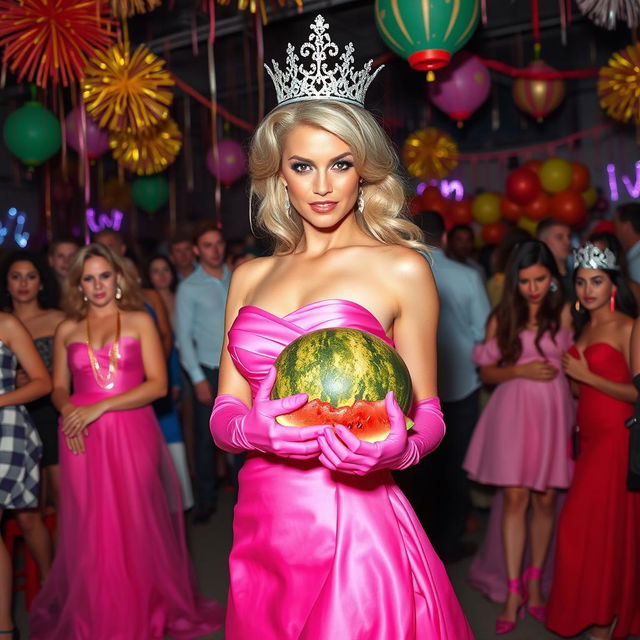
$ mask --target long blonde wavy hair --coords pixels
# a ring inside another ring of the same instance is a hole
[[[355,169],[363,181],[362,188],[365,205],[363,213],[356,207],[354,214],[361,229],[371,237],[385,244],[396,244],[427,252],[422,232],[406,215],[406,200],[403,185],[398,173],[398,158],[388,137],[372,115],[363,108],[332,100],[312,100],[278,107],[267,115],[253,135],[249,156],[249,170],[251,178],[251,202],[255,194],[260,201],[255,217],[255,226],[275,240],[275,252],[281,254],[291,253],[298,245],[303,235],[302,221],[297,214],[287,214],[285,200],[288,196],[279,178],[283,148],[288,134],[299,124],[323,129],[337,136],[349,146],[354,158]]]
[[[116,302],[120,310],[140,310],[144,308],[141,288],[136,281],[122,258],[106,246],[98,243],[93,243],[81,248],[75,256],[63,288],[63,308],[67,316],[75,320],[81,320],[86,317],[88,304],[84,302],[80,287],[84,264],[89,258],[98,257],[105,259],[119,277],[119,284],[122,290],[122,298]]]

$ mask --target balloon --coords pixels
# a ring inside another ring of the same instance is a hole
[[[593,208],[596,204],[598,199],[598,195],[596,190],[593,186],[589,186],[587,189],[582,192],[582,196],[584,200],[586,206],[589,210]]]
[[[535,237],[537,231],[538,221],[534,221],[524,216],[517,221],[517,226],[523,229]]]
[[[459,201],[449,201],[449,216],[454,225],[461,224],[468,224],[473,221],[472,202],[469,198],[465,198]]]
[[[425,208],[428,208],[428,204],[431,202],[439,202],[443,197],[441,192],[439,188],[435,186],[431,185],[425,188],[421,196],[422,202]]]
[[[5,121],[3,131],[4,141],[9,150],[25,164],[30,167],[38,166],[56,153],[61,147],[61,128],[58,119],[38,102],[30,101],[10,114]]]
[[[497,193],[486,192],[478,195],[474,198],[472,205],[472,210],[474,219],[481,224],[491,224],[499,221],[501,213],[500,208],[501,197]]]
[[[497,222],[495,223],[482,225],[482,238],[486,244],[500,244],[506,231],[506,225],[502,222]]]
[[[145,211],[152,213],[156,211],[164,205],[168,201],[169,193],[169,187],[168,182],[165,176],[161,174],[157,174],[149,176],[139,177],[134,180],[131,185],[131,195],[136,205]]]
[[[218,178],[221,182],[227,186],[234,182],[246,173],[246,154],[241,144],[229,138],[226,138],[219,141],[218,146],[218,155],[219,163],[215,162],[212,149],[209,149],[206,158],[206,165],[211,174]]]
[[[586,210],[586,205],[582,195],[568,189],[553,195],[551,199],[551,211],[554,217],[563,222],[571,226],[579,225],[584,221]]]
[[[450,202],[443,197],[441,195],[439,200],[430,200],[427,206],[423,206],[423,210],[435,211],[441,215],[444,219],[446,224],[449,214],[449,210]]]
[[[527,168],[521,167],[510,172],[507,177],[506,186],[506,192],[509,199],[518,204],[525,205],[535,199],[539,193],[541,188],[540,180],[537,173]]]
[[[578,162],[572,162],[571,167],[572,175],[570,187],[574,191],[581,193],[588,189],[590,182],[590,169],[585,165]]]
[[[408,206],[410,215],[414,216],[420,213],[423,209],[423,205],[422,201],[421,196],[414,196],[409,200],[409,204]]]
[[[538,174],[543,163],[543,160],[539,159],[531,159],[524,163],[523,167],[531,170]]]
[[[540,192],[535,199],[524,207],[524,215],[532,221],[539,221],[551,216],[551,209],[550,198],[545,192]]]
[[[100,128],[96,122],[85,113],[86,125],[86,152],[89,159],[96,159],[109,150],[109,134],[107,130]],[[84,107],[79,105],[69,112],[65,118],[66,128],[66,143],[79,154],[81,149],[82,111]]]
[[[503,218],[512,222],[516,222],[520,217],[524,215],[524,210],[522,206],[513,202],[506,197],[501,200],[500,210]]]
[[[570,187],[572,179],[572,170],[571,163],[561,158],[550,158],[543,163],[540,172],[540,179],[543,189],[549,193],[555,193],[563,191]]]
[[[465,51],[460,51],[454,57],[450,65],[443,71],[438,73],[436,81],[428,83],[428,95],[432,103],[454,120],[460,122],[466,120],[484,103],[489,94],[491,81],[488,69],[479,58]]]

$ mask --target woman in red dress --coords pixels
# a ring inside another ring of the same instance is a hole
[[[577,382],[579,397],[577,421],[579,426],[579,448],[573,480],[559,521],[553,586],[548,604],[546,625],[555,633],[569,637],[585,631],[588,640],[606,640],[640,634],[640,493],[629,491],[626,486],[630,434],[623,423],[633,414],[636,395],[630,372],[630,339],[636,306],[628,285],[621,276],[615,254],[607,248],[603,252],[590,242],[575,253],[576,312],[577,337],[575,344],[564,358],[565,372]]]

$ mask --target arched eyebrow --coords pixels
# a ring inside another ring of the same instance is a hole
[[[336,162],[348,156],[353,156],[352,152],[348,151],[339,155],[334,158],[330,159],[330,163]],[[312,160],[295,155],[289,158],[288,160],[296,160],[312,165],[314,164]]]

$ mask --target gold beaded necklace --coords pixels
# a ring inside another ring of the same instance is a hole
[[[86,319],[87,331],[87,341],[88,354],[93,374],[97,384],[104,389],[112,389],[115,383],[115,379],[117,372],[117,366],[120,355],[119,345],[121,328],[120,317],[120,313],[117,311],[116,328],[116,332],[114,340],[109,351],[109,364],[107,373],[105,374],[101,371],[99,363],[95,355],[91,342],[91,336],[89,318],[88,314]]]

